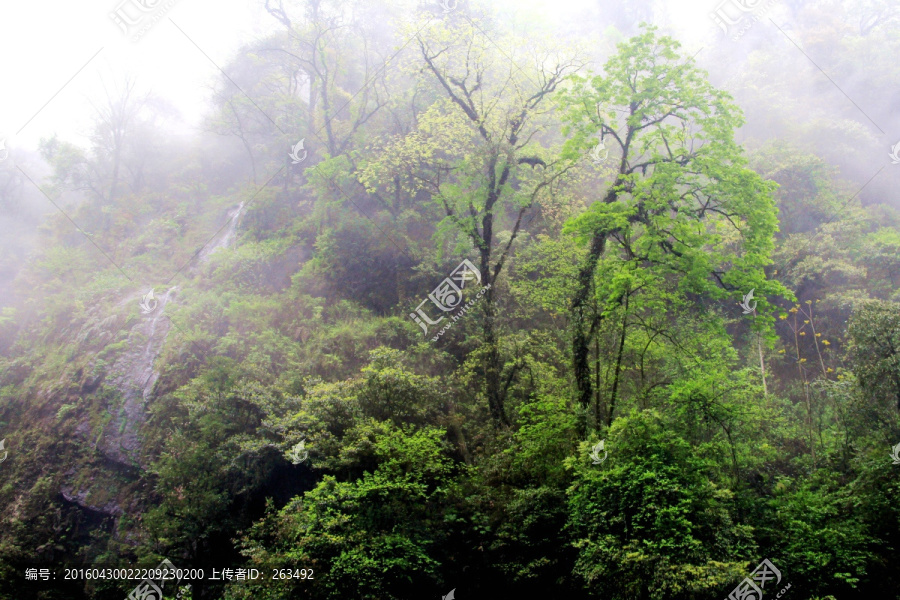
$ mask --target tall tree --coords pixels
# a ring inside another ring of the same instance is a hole
[[[418,129],[385,150],[383,158],[368,165],[369,188],[392,174],[402,176],[410,194],[425,190],[445,214],[439,229],[449,236],[458,236],[459,247],[469,246],[477,252],[483,286],[489,286],[481,304],[484,357],[485,393],[495,425],[509,426],[502,382],[502,363],[497,318],[496,282],[502,273],[526,215],[567,170],[569,162],[551,154],[541,142],[540,130],[552,106],[551,97],[566,75],[578,66],[576,59],[562,58],[554,49],[536,48],[526,60],[506,39],[498,45],[480,26],[466,19],[447,27],[436,26],[416,36],[426,86],[430,87],[435,102],[418,120]]]
[[[896,402],[897,411],[900,411],[900,304],[892,302],[870,301],[861,304],[856,308],[848,326],[848,332],[850,339],[850,355],[853,361],[853,368],[861,387],[874,398]]]
[[[350,0],[301,0],[285,5],[284,0],[267,0],[265,6],[268,12],[285,27],[286,36],[280,36],[260,47],[260,52],[280,54],[283,59],[277,62],[283,66],[279,91],[284,105],[295,110],[305,103],[305,110],[298,111],[306,116],[305,128],[313,143],[320,140],[331,158],[349,152],[354,146],[354,139],[361,129],[386,103],[385,77],[392,57],[393,32],[380,26],[379,18],[392,9],[384,3],[366,3]]]
[[[95,113],[90,138],[92,144],[89,152],[54,137],[42,140],[40,146],[42,156],[54,169],[53,183],[56,188],[84,192],[103,206],[110,206],[120,197],[124,171],[128,171],[133,177],[125,182],[133,188],[140,183],[142,163],[146,160],[146,150],[138,157],[133,151],[135,146],[133,138],[151,114],[145,111],[151,96],[136,93],[136,81],[127,77],[120,86],[114,86],[112,90],[103,85],[104,101],[93,105]]]
[[[586,415],[592,392],[589,356],[591,340],[601,320],[617,307],[624,307],[633,288],[623,287],[616,277],[595,281],[598,262],[603,257],[657,271],[660,277],[676,281],[678,293],[720,298],[755,288],[757,297],[770,293],[790,295],[780,284],[765,281],[763,267],[769,263],[778,219],[772,195],[775,186],[746,167],[741,148],[734,142],[733,131],[743,123],[739,111],[727,93],[714,88],[690,58],[681,56],[679,43],[648,26],[643,33],[621,44],[617,53],[605,65],[605,75],[592,77],[572,76],[572,85],[563,92],[563,100],[569,103],[567,154],[572,157],[592,147],[595,160],[604,160],[606,142],[612,147],[606,160],[614,166],[614,176],[601,198],[568,224],[568,231],[581,237],[589,247],[578,273],[576,290],[571,301],[573,369],[579,401]]]

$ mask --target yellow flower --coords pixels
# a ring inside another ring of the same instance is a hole
[[[785,353],[785,349],[783,349],[779,350],[780,355],[781,354],[784,354]]]
[[[809,320],[804,320],[804,324],[809,324]]]
[[[780,316],[779,314],[779,319],[782,320],[788,319],[786,314],[781,314]]]
[[[809,305],[813,302],[811,300],[807,300],[806,303],[808,305]]]
[[[820,333],[816,333],[815,336],[817,337],[821,337],[822,334]]]
[[[826,372],[830,373],[833,372],[833,369],[829,367],[829,368],[826,369]]]
[[[779,274],[778,273],[777,269],[773,271],[773,274],[775,275]]]
[[[830,345],[830,342],[827,340],[822,340],[823,345],[828,346]]]
[[[802,363],[806,362],[806,359],[805,358],[801,358],[799,362]]]
[[[798,308],[796,307],[793,308],[788,311],[791,313],[796,313],[798,312]]]
[[[807,334],[804,332],[800,332],[799,334],[800,336],[804,336]]]

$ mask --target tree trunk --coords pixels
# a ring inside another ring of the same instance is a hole
[[[757,334],[757,341],[759,357],[760,365],[761,369],[762,381],[764,392],[764,397],[768,398],[767,389],[766,374],[763,353],[761,345],[761,336],[759,332]]]
[[[599,429],[601,421],[600,414],[601,382],[601,360],[599,338],[599,336],[594,335],[595,347],[595,390],[594,425],[595,429]]]
[[[495,427],[509,427],[510,423],[505,412],[503,392],[501,385],[501,357],[495,322],[494,285],[494,277],[499,276],[500,266],[492,273],[491,265],[493,238],[493,210],[500,198],[501,192],[509,177],[510,169],[508,164],[503,165],[499,179],[495,176],[498,156],[494,154],[488,162],[487,173],[489,184],[482,225],[481,239],[473,239],[479,247],[482,273],[482,284],[489,287],[483,297],[485,305],[484,309],[483,332],[486,351],[484,360],[485,382],[485,389],[490,410]]]
[[[483,297],[484,301],[484,314],[482,326],[486,352],[484,358],[485,390],[491,416],[495,427],[509,427],[509,421],[505,412],[504,403],[500,382],[501,374],[501,359],[495,324],[494,287],[490,270],[490,254],[482,251],[482,259],[483,285],[490,285]]]
[[[577,391],[578,400],[584,410],[588,410],[592,394],[591,377],[591,371],[589,363],[589,349],[590,339],[592,334],[586,313],[589,308],[588,301],[593,290],[593,277],[597,262],[605,249],[606,238],[605,234],[598,233],[593,236],[588,258],[578,274],[578,288],[572,302],[573,330],[573,370]]]
[[[121,141],[117,140],[114,152],[113,170],[112,175],[108,203],[111,205],[116,201],[119,179],[121,148]]]
[[[614,416],[614,411],[616,406],[617,396],[617,392],[620,376],[621,365],[623,356],[624,346],[626,339],[628,308],[628,303],[629,293],[627,290],[624,297],[624,312],[618,352],[615,367],[608,414],[607,421],[607,427],[611,426]]]

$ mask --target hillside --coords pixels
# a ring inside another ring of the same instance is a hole
[[[515,24],[489,2],[442,9],[422,3],[301,0],[267,5],[273,30],[232,57],[212,89],[202,132],[168,134],[161,100],[127,80],[99,102],[89,145],[48,135],[36,150],[0,161],[0,226],[0,432],[8,458],[0,463],[0,599],[121,599],[141,581],[118,577],[62,579],[65,568],[154,568],[162,562],[208,574],[165,589],[167,599],[402,599],[426,597],[687,600],[725,597],[767,561],[777,571],[764,596],[825,600],[900,599],[900,218],[897,147],[899,66],[885,58],[900,44],[900,11],[860,2],[786,5],[791,30],[753,25],[754,50],[723,65],[732,41],[699,52],[686,48],[652,2],[634,2],[631,12],[598,2],[603,28],[579,38],[554,35],[524,16]],[[209,580],[210,572],[256,568],[261,577]],[[24,581],[26,568],[55,568],[54,581]]]

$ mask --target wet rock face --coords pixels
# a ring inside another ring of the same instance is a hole
[[[154,370],[154,363],[165,342],[171,323],[165,313],[166,305],[174,299],[176,288],[172,287],[157,298],[155,308],[148,314],[142,314],[140,319],[132,328],[123,349],[111,367],[108,382],[122,395],[119,408],[109,407],[112,417],[105,427],[99,448],[110,460],[133,465],[137,460],[140,447],[138,432],[145,416],[145,405],[160,374]]]
[[[155,361],[161,351],[171,327],[171,322],[165,314],[167,305],[174,300],[177,287],[172,287],[163,293],[150,297],[146,295],[128,298],[122,306],[125,311],[132,311],[136,305],[141,307],[140,319],[131,327],[122,349],[111,366],[103,382],[118,392],[120,402],[107,406],[110,417],[103,430],[98,449],[110,460],[125,465],[136,465],[140,452],[139,430],[145,419],[146,405],[150,399],[159,374],[154,368]],[[198,255],[196,262],[188,271],[192,271],[199,265],[207,262],[216,250],[232,245],[236,238],[237,230],[244,207],[243,203],[227,211],[227,222],[210,240]]]
[[[135,503],[136,491],[142,483],[142,427],[147,417],[147,404],[153,400],[155,386],[160,375],[156,362],[173,325],[169,318],[177,298],[177,286],[164,291],[154,290],[152,297],[148,289],[134,290],[125,297],[117,296],[112,307],[106,299],[88,310],[88,318],[60,331],[60,338],[92,358],[73,367],[66,380],[41,392],[52,411],[46,415],[67,427],[81,453],[81,460],[60,477],[57,489],[62,500],[78,508],[89,526],[114,531],[121,515],[141,511]],[[217,249],[234,245],[244,205],[229,209],[225,224],[210,240],[184,273],[196,272]],[[23,381],[32,367],[23,360],[19,379]],[[65,423],[68,414],[79,414],[81,419]]]
[[[118,406],[108,406],[111,416],[104,429],[99,448],[106,457],[121,464],[132,465],[137,463],[140,452],[139,430],[145,419],[145,407],[151,396],[159,374],[154,368],[155,360],[161,351],[171,327],[171,322],[165,314],[168,303],[174,299],[177,287],[172,287],[164,293],[150,299],[146,296],[127,299],[126,307],[141,306],[140,320],[132,326],[123,349],[118,355],[110,370],[106,382],[119,392],[121,401]],[[228,211],[226,224],[216,234],[199,254],[195,266],[207,262],[216,250],[229,246],[234,242],[244,207],[243,203]]]

